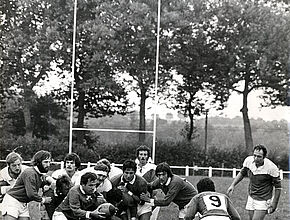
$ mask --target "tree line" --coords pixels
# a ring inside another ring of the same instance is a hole
[[[262,103],[267,106],[286,105],[287,99],[289,60],[290,15],[288,2],[275,0],[253,1],[246,0],[222,1],[175,0],[162,2],[161,7],[160,42],[160,56],[158,86],[158,95],[161,102],[169,103],[172,108],[176,109],[189,120],[186,138],[189,143],[194,137],[195,117],[205,113],[209,104],[210,108],[224,109],[232,90],[243,95],[243,103],[241,107],[244,131],[245,151],[250,152],[254,143],[251,124],[248,114],[248,95],[255,90],[263,90]],[[86,128],[86,118],[99,118],[118,114],[125,115],[131,112],[134,104],[129,101],[128,93],[133,91],[139,98],[138,130],[146,131],[146,101],[154,94],[156,54],[157,18],[157,0],[77,0],[77,18],[75,70],[74,75],[74,97],[75,127]],[[71,86],[64,86],[43,97],[38,97],[34,88],[47,79],[52,72],[65,81],[69,81],[68,76],[72,66],[74,5],[69,0],[5,0],[1,6],[1,60],[0,64],[1,74],[0,90],[1,94],[1,124],[3,131],[7,128],[12,129],[11,133],[31,138],[38,137],[49,141],[50,134],[69,133],[60,122],[68,119],[67,108],[70,98]],[[76,131],[74,142],[79,145],[84,145],[88,140],[86,131]],[[146,142],[146,135],[141,132],[138,137],[138,142]],[[208,94],[212,99],[204,98],[199,93]]]

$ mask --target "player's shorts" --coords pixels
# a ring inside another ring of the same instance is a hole
[[[67,220],[66,216],[61,212],[56,211],[53,213],[52,220]]]
[[[7,215],[5,214],[12,216],[17,219],[17,218],[22,217],[30,217],[29,215],[28,204],[26,203],[20,202],[16,199],[8,194],[5,194],[2,204],[6,204],[4,205],[2,205],[2,211],[1,209],[2,215],[2,216]]]
[[[268,210],[269,206],[270,206],[271,200],[265,200],[261,201],[253,199],[252,197],[248,196],[247,202],[246,205],[246,210]]]
[[[137,216],[140,216],[146,213],[152,212],[152,207],[150,203],[144,203],[143,205],[139,205],[138,203],[137,212]]]
[[[200,220],[230,220],[230,218],[226,216],[204,216],[206,217],[201,217]]]

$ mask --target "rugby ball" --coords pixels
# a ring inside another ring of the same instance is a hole
[[[99,213],[104,213],[104,215],[102,216],[109,217],[113,216],[116,212],[117,210],[115,206],[110,203],[104,203],[100,205],[99,205],[96,210]]]

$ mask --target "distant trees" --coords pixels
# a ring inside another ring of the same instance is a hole
[[[178,91],[175,99],[177,103],[176,108],[189,118],[192,127],[195,114],[200,114],[205,100],[196,95],[202,90],[214,96],[213,102],[217,104],[218,108],[223,108],[231,91],[235,91],[243,95],[243,105],[241,109],[243,119],[246,151],[250,152],[253,146],[253,141],[250,122],[248,114],[248,96],[250,92],[259,89],[263,89],[265,93],[262,97],[268,105],[286,104],[287,92],[287,64],[289,55],[290,15],[285,5],[276,2],[250,1],[206,1],[190,3],[184,12],[181,20],[186,21],[171,31],[169,48],[172,54],[172,67],[182,78],[182,83],[178,85]],[[193,130],[189,128],[189,141]],[[194,15],[190,17],[190,13]]]
[[[248,112],[248,94],[257,89],[262,89],[264,104],[273,106],[286,103],[288,78],[287,71],[289,60],[290,12],[282,1],[214,1],[178,0],[171,2],[162,2],[161,13],[160,46],[160,56],[158,84],[158,95],[166,100],[165,93],[170,93],[174,83],[178,91],[174,96],[174,108],[179,110],[184,116],[189,118],[189,122],[184,131],[188,132],[186,136],[189,141],[199,136],[195,134],[196,127],[194,123],[195,116],[204,113],[204,104],[210,100],[200,96],[200,92],[205,92],[213,97],[211,107],[224,108],[231,92],[235,91],[243,95],[243,105],[241,109],[243,119],[246,150],[251,151],[254,142]],[[130,106],[128,98],[128,91],[135,91],[140,99],[139,116],[139,130],[144,131],[146,127],[146,100],[151,97],[155,82],[157,19],[157,0],[138,0],[134,1],[122,0],[78,0],[75,68],[74,77],[74,111],[78,113],[76,127],[84,128],[86,116],[96,118],[109,115],[129,113]],[[3,2],[1,9],[3,20],[0,25],[1,54],[0,61],[1,80],[0,85],[3,107],[8,103],[7,98],[18,96],[19,114],[23,114],[25,129],[15,133],[31,136],[45,137],[45,134],[34,133],[33,105],[39,101],[34,88],[53,71],[65,80],[71,71],[72,60],[73,14],[73,5],[71,1],[57,0],[37,0],[32,2],[27,0],[11,1]],[[70,88],[61,88],[62,92],[57,91],[57,101],[68,104]],[[84,132],[76,132],[78,143],[83,144]],[[144,142],[145,136],[142,132],[139,136],[139,142]],[[181,81],[172,80],[177,74]],[[53,106],[57,102],[49,102]]]
[[[32,1],[25,0],[13,1],[14,0],[1,2],[1,22],[0,26],[1,32],[0,36],[1,46],[1,59],[0,63],[1,71],[1,96],[8,98],[15,94],[19,95],[21,99],[25,125],[25,135],[32,137],[33,131],[33,123],[31,117],[31,109],[35,100],[36,96],[33,89],[40,81],[45,79],[51,69],[52,64],[54,60],[54,51],[51,46],[52,44],[47,37],[47,29],[49,25],[50,15],[50,3],[42,0]]]
[[[216,23],[216,28],[220,30],[220,35],[214,36],[214,40],[218,41],[221,48],[223,47],[232,62],[228,62],[228,77],[220,79],[224,82],[219,87],[235,91],[243,95],[243,105],[241,109],[243,117],[244,130],[246,146],[246,151],[251,151],[253,147],[253,141],[250,122],[248,114],[248,95],[253,91],[257,89],[261,89],[265,92],[262,98],[269,105],[286,104],[287,90],[287,81],[288,77],[287,70],[287,63],[289,55],[290,17],[289,11],[285,5],[276,2],[250,1],[226,1],[221,3],[217,3],[212,10],[217,10],[215,15]],[[219,77],[214,72],[214,76]]]
[[[117,82],[115,76],[117,74],[115,64],[115,59],[113,51],[119,42],[116,38],[117,18],[110,11],[115,9],[118,3],[114,1],[90,1],[90,2],[79,0],[77,10],[76,54],[75,63],[75,70],[74,74],[75,80],[74,111],[78,112],[76,127],[83,128],[85,119],[88,116],[97,118],[108,115],[113,115],[117,113],[125,114],[128,108],[128,101],[126,97],[127,93],[121,83]],[[53,18],[54,23],[53,27],[58,34],[55,38],[55,44],[60,44],[57,49],[58,53],[59,67],[64,71],[68,71],[71,64],[72,38],[73,34],[72,24],[73,16],[73,6],[72,2],[66,1],[64,5],[57,10]],[[85,131],[77,131],[77,143],[83,144]],[[59,1],[60,6],[64,1]],[[64,14],[69,16],[64,18]]]

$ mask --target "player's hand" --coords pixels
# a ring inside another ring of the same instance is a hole
[[[101,212],[100,212],[97,210],[94,211],[90,213],[90,217],[93,219],[105,219],[106,218],[105,213]]]
[[[53,200],[52,199],[51,197],[43,197],[43,202],[41,203],[45,204],[49,203]]]
[[[227,195],[230,195],[228,196],[232,195],[232,194],[234,190],[234,186],[230,186],[227,191]]]
[[[140,193],[140,198],[141,200],[146,202],[150,202],[150,198],[147,194],[143,193],[141,195]]]
[[[128,191],[126,187],[122,185],[121,185],[117,187],[121,192],[125,192]]]
[[[268,210],[268,214],[273,214],[271,213],[275,212],[276,208],[277,208],[277,204],[273,203],[275,204],[272,203],[268,208],[267,212]]]

